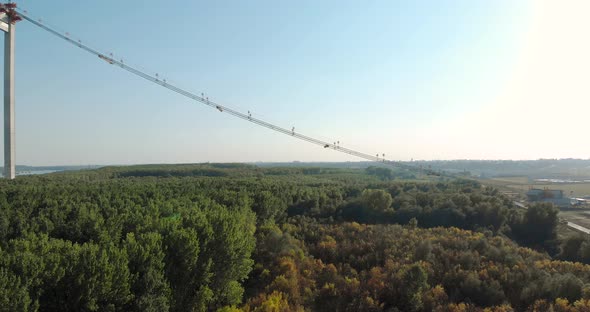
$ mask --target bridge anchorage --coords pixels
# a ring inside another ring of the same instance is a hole
[[[8,3],[6,4],[0,4],[0,29],[5,33],[4,44],[4,177],[10,179],[14,179],[16,174],[15,169],[15,113],[14,80],[14,51],[15,23],[22,19],[15,10],[16,8],[16,3]]]

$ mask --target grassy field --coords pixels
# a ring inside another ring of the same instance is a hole
[[[563,190],[565,196],[572,196],[577,197],[586,195],[590,195],[590,183],[555,183],[553,184],[525,184],[527,185],[519,184],[511,184],[505,185],[509,188],[520,190],[525,192],[531,187],[545,189],[543,188]]]
[[[543,188],[563,190],[566,197],[572,195],[575,197],[590,195],[590,183],[536,183],[532,181],[529,181],[528,177],[496,177],[498,178],[486,179],[482,179],[479,181],[485,185],[489,185],[497,187],[502,190],[517,192],[524,195],[531,187],[545,189]]]
[[[590,195],[590,183],[535,183],[527,177],[498,177],[490,179],[481,179],[480,182],[485,185],[493,186],[497,188],[501,191],[507,194],[511,194],[513,199],[520,200],[526,200],[525,194],[531,187],[543,189],[543,188],[563,190],[565,196],[571,196],[578,197],[586,195]],[[590,229],[590,210],[586,209],[584,210],[576,210],[560,211],[559,216],[561,219],[566,220]],[[579,234],[579,232],[564,225],[560,224],[557,231],[560,238],[564,238],[572,235]]]
[[[582,211],[560,211],[559,215],[561,218],[577,224],[579,225],[590,229],[590,210],[586,210]]]
[[[502,184],[529,184],[529,178],[527,177],[499,177],[490,179],[496,182],[498,182]]]

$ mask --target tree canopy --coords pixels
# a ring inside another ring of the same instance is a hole
[[[557,212],[551,205],[537,205],[524,212],[514,208],[511,202],[493,189],[469,180],[453,180],[441,177],[420,180],[399,171],[323,168],[265,168],[236,164],[205,164],[201,165],[110,167],[0,181],[0,311],[435,311],[543,311],[550,309],[569,311],[588,311],[590,295],[590,266],[572,261],[590,262],[590,239],[576,237],[560,242],[556,238]]]

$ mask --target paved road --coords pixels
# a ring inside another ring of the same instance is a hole
[[[590,234],[590,229],[588,229],[577,224],[567,221],[567,225],[572,228],[587,234]]]
[[[524,206],[524,204],[520,202],[515,201],[513,202],[517,207],[525,209],[527,208],[525,204]]]

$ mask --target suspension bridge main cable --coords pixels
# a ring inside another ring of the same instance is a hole
[[[112,65],[115,65],[131,73],[170,90],[184,96],[233,116],[286,135],[317,145],[364,159],[415,171],[421,169],[417,167],[379,157],[341,146],[339,143],[332,143],[321,140],[295,132],[294,128],[290,130],[251,116],[251,113],[245,114],[210,100],[202,94],[200,96],[178,87],[155,75],[151,75],[134,67],[114,58],[111,54],[102,53],[79,40],[77,41],[71,38],[68,34],[64,34],[47,25],[28,16],[27,13],[17,9],[20,17],[38,27],[82,49],[83,50],[96,56]],[[426,170],[427,174],[432,174],[435,172],[430,172]]]

